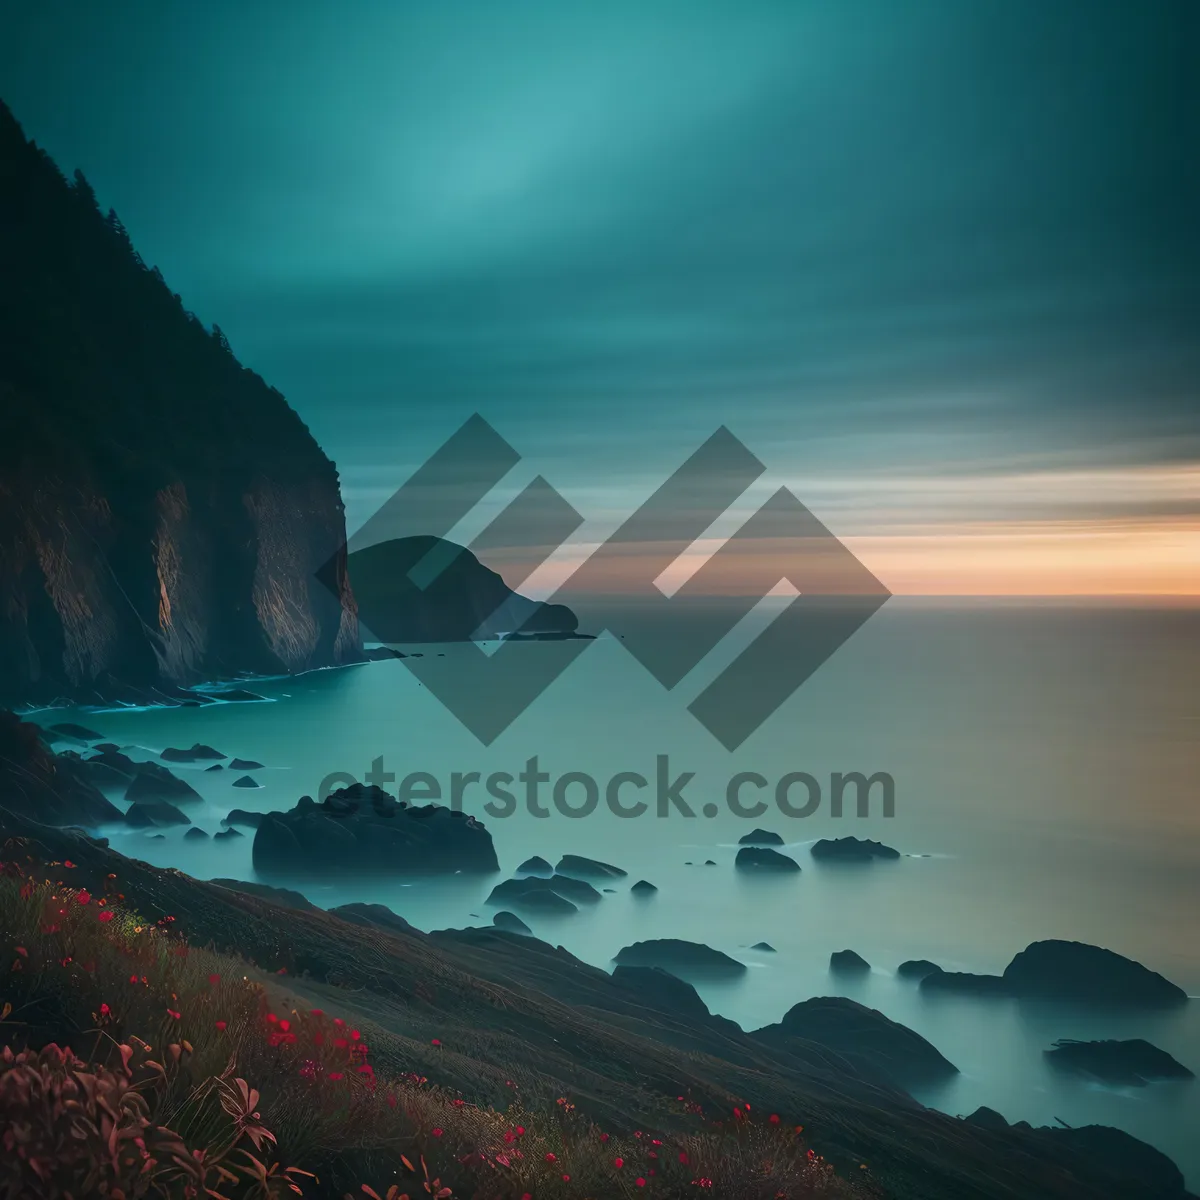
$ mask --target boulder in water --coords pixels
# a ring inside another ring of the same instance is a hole
[[[920,980],[919,987],[922,992],[932,993],[938,992],[964,994],[986,997],[1005,997],[1011,994],[1004,979],[1000,976],[962,972],[948,972],[941,969],[924,975]]]
[[[1033,943],[1015,956],[1003,973],[1005,984],[1013,995],[1023,998],[1067,1000],[1082,1004],[1122,1007],[1165,1007],[1186,1003],[1187,995],[1181,988],[1137,962],[1106,949],[1074,941],[1046,940]]]
[[[870,964],[856,952],[850,949],[845,949],[831,954],[830,961],[830,971],[838,973],[865,973],[870,971]]]
[[[169,747],[163,750],[159,757],[166,761],[182,763],[189,763],[199,761],[225,759],[226,755],[210,746],[197,743],[187,749]]]
[[[516,875],[539,875],[548,877],[554,873],[554,869],[547,860],[539,856],[534,856],[525,860],[516,870]]]
[[[674,938],[641,941],[622,948],[615,957],[617,965],[659,967],[681,978],[698,977],[721,977],[740,976],[748,970],[744,964],[726,954],[707,945]]]
[[[926,976],[943,970],[940,966],[928,960],[906,960],[897,967],[897,976],[901,978],[920,980]]]
[[[742,871],[792,873],[800,872],[801,868],[794,858],[767,847],[751,846],[744,846],[738,850],[735,861],[735,867]]]
[[[261,824],[265,814],[260,812],[255,812],[234,808],[227,815],[223,820],[226,825],[241,825],[256,828]]]
[[[642,879],[633,884],[630,889],[631,893],[638,895],[649,895],[657,892],[658,888],[653,884],[646,880]]]
[[[1106,1083],[1123,1086],[1143,1086],[1152,1081],[1158,1080],[1194,1078],[1193,1072],[1169,1054],[1144,1039],[1081,1041],[1063,1039],[1043,1053],[1055,1066],[1089,1076]]]
[[[780,846],[785,844],[783,837],[777,833],[760,828],[756,829],[742,836],[739,840],[739,845],[748,846]]]
[[[240,832],[237,828],[230,827],[223,830],[219,831],[213,835],[214,840],[230,840],[246,836]]]
[[[244,759],[235,757],[228,764],[231,770],[239,770],[246,771],[258,769],[263,769],[263,764],[254,760]]]
[[[580,856],[568,854],[562,856],[554,868],[556,873],[586,879],[608,880],[627,876],[627,871],[612,865]]]
[[[191,826],[184,835],[184,840],[206,840],[209,836],[207,832],[195,826]]]
[[[125,797],[126,801],[156,801],[179,802],[199,801],[203,798],[188,784],[174,775],[166,768],[152,762],[136,763],[136,773],[126,788]]]
[[[897,850],[880,842],[848,836],[836,839],[820,839],[811,847],[811,854],[813,858],[824,861],[866,863],[878,859],[897,859],[901,856]]]
[[[191,825],[190,818],[169,802],[148,800],[134,802],[126,812],[124,818],[126,823],[136,828],[148,828],[156,826],[183,825]]]
[[[232,782],[234,787],[246,789],[257,789],[263,786],[249,775],[245,775]]]
[[[49,731],[58,737],[81,742],[98,742],[103,740],[103,735],[77,723],[66,722],[56,724],[49,727]]]

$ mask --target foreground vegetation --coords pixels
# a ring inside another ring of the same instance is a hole
[[[277,983],[240,959],[191,945],[173,934],[173,917],[147,922],[125,904],[114,875],[98,895],[73,884],[70,861],[36,867],[11,846],[0,868],[0,1128],[4,1128],[0,1195],[74,1198],[164,1196],[225,1198],[281,1195],[565,1200],[569,1197],[862,1197],[878,1194],[865,1177],[848,1183],[804,1143],[802,1128],[743,1103],[715,1121],[684,1095],[663,1098],[671,1130],[610,1134],[592,1124],[565,1095],[552,1105],[525,1105],[515,1082],[505,1107],[475,1101],[416,1072],[382,1074],[372,1062],[372,1031],[316,1009],[281,1011]]]

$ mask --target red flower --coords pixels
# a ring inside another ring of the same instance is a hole
[[[646,1186],[646,1179],[643,1177],[639,1177],[634,1181],[637,1187],[641,1188]]]
[[[388,1093],[387,1097],[387,1101],[390,1108],[395,1108],[397,1103],[396,1096],[392,1093]]]
[[[175,1020],[181,1020],[181,1012],[174,1010],[168,1008],[167,1011],[169,1016],[170,1016]]]
[[[601,1143],[606,1143],[609,1139],[609,1135],[606,1133],[602,1133],[598,1136]]]
[[[227,1022],[223,1020],[217,1020],[215,1023],[215,1028],[219,1031],[223,1032],[227,1027]]]
[[[68,869],[75,869],[75,864],[69,860],[64,860],[63,866]]]
[[[780,1117],[776,1114],[771,1114],[768,1119],[770,1124],[775,1125],[780,1124]]]
[[[679,1152],[679,1162],[682,1164],[687,1165],[689,1161],[688,1156],[685,1152]]]
[[[435,1128],[431,1130],[431,1135],[436,1138],[440,1138],[443,1134],[443,1130],[439,1127],[435,1127]]]
[[[518,1136],[523,1136],[526,1131],[523,1126],[517,1125],[515,1131]]]
[[[110,922],[114,917],[114,913],[111,911],[103,911],[97,914],[99,922],[104,923]]]
[[[220,979],[220,975],[216,973],[213,973],[208,976],[208,980],[211,986],[216,986]]]
[[[312,1040],[315,1045],[319,1046],[324,1044],[324,1035],[318,1031],[319,1032],[314,1033]]]
[[[511,1144],[516,1141],[517,1136],[511,1129],[504,1132],[503,1138],[506,1143]]]
[[[28,958],[28,952],[26,948],[22,946],[16,946],[16,952],[20,957],[24,958]]]
[[[278,1026],[281,1032],[286,1033],[290,1030],[290,1022],[285,1019],[278,1021]]]
[[[328,1077],[332,1080],[340,1080],[345,1076],[340,1072],[330,1072]]]
[[[91,897],[89,893],[85,890],[81,890],[76,896],[77,902],[82,905],[86,905],[90,903]]]
[[[557,1161],[556,1155],[552,1152],[548,1152],[545,1156],[545,1161],[553,1163]]]
[[[111,1011],[110,1006],[106,1003],[102,1002],[99,1008],[100,1015],[108,1015]]]
[[[266,1017],[268,1022],[274,1024],[278,1024],[279,1019],[276,1015],[272,1013],[268,1013]]]
[[[565,1173],[562,1176],[562,1177],[564,1181],[570,1181],[570,1175]]]
[[[614,1159],[614,1165],[617,1169],[621,1169],[624,1165],[624,1161],[622,1157],[618,1157]]]
[[[439,1039],[435,1038],[431,1040],[431,1045],[435,1047],[440,1047],[442,1043]]]
[[[334,1018],[333,1022],[335,1026],[339,1027],[344,1027],[345,1023],[344,1019],[338,1018]]]
[[[356,1030],[352,1030],[350,1036],[352,1041],[359,1041],[361,1037],[360,1031]]]
[[[310,1011],[312,1016],[316,1016],[318,1017],[323,1015],[323,1010],[319,1009],[311,1009]]]

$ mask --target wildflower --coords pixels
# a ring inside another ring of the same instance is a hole
[[[220,1032],[224,1032],[227,1027],[227,1022],[223,1020],[216,1020],[215,1023],[215,1028]]]
[[[28,952],[26,948],[22,946],[16,946],[16,952],[20,957],[24,958],[28,958]]]
[[[105,923],[112,921],[114,917],[114,913],[111,911],[103,911],[98,914],[98,922]]]
[[[168,1008],[166,1011],[171,1018],[177,1021],[181,1019],[181,1012]]]
[[[515,1131],[518,1136],[523,1136],[526,1131],[523,1126],[517,1125]]]
[[[74,869],[76,865],[69,860],[64,860],[63,866],[68,869]]]
[[[606,1133],[602,1133],[598,1136],[601,1143],[605,1143],[609,1141],[609,1135]]]
[[[508,1144],[515,1143],[517,1135],[511,1130],[506,1130],[503,1136],[504,1141]]]
[[[81,890],[76,897],[77,902],[82,905],[86,905],[90,903],[91,899],[90,893],[85,890]]]
[[[618,1169],[622,1168],[624,1164],[624,1160],[620,1157],[616,1157],[614,1160],[614,1166]]]
[[[358,1042],[361,1038],[361,1033],[356,1029],[351,1030],[350,1036],[351,1040]]]
[[[312,1038],[313,1044],[318,1046],[323,1045],[325,1040],[323,1034],[319,1032],[314,1033]]]
[[[552,1152],[548,1152],[545,1156],[545,1161],[552,1163],[557,1161],[557,1156]]]
[[[435,1038],[431,1040],[431,1045],[435,1047],[440,1047],[442,1044],[440,1039]]]
[[[646,1179],[639,1176],[635,1181],[635,1185],[640,1188],[644,1188],[646,1185]]]
[[[395,1094],[389,1092],[387,1096],[387,1102],[390,1108],[395,1108],[397,1104],[397,1100]]]
[[[768,1119],[770,1124],[775,1125],[780,1125],[780,1117],[776,1114],[771,1114]]]
[[[111,1011],[110,1006],[106,1002],[102,1002],[99,1008],[99,1012],[103,1017],[109,1015]]]
[[[444,1130],[439,1127],[436,1127],[431,1130],[431,1135],[436,1138],[440,1138],[443,1134]]]
[[[570,1175],[565,1172],[562,1176],[563,1181],[568,1182],[570,1181]]]
[[[339,1072],[329,1072],[328,1078],[332,1080],[340,1080],[344,1077],[343,1073]]]
[[[286,1034],[290,1029],[290,1022],[284,1018],[278,1021],[278,1026],[281,1032]]]
[[[340,1018],[334,1018],[333,1024],[340,1028],[345,1026],[345,1021]]]
[[[689,1159],[687,1153],[681,1151],[678,1157],[680,1163],[686,1165],[689,1163]]]
[[[208,981],[211,986],[216,986],[220,979],[220,975],[216,973],[213,973],[208,976]]]
[[[278,1024],[279,1020],[278,1016],[272,1013],[267,1013],[266,1019],[269,1023],[274,1024]]]
[[[453,1107],[462,1107],[465,1105],[465,1101],[461,1098],[457,1098],[452,1101]]]
[[[319,1017],[324,1015],[323,1010],[314,1008],[310,1010],[311,1015],[315,1017]]]

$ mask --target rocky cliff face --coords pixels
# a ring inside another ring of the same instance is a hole
[[[0,704],[137,695],[237,672],[290,672],[349,661],[361,656],[356,613],[345,565],[344,518],[336,470],[282,396],[237,362],[219,329],[206,330],[137,254],[115,214],[102,215],[82,174],[70,185],[43,151],[27,141],[9,111],[0,104]],[[332,590],[315,578],[323,567]]]

